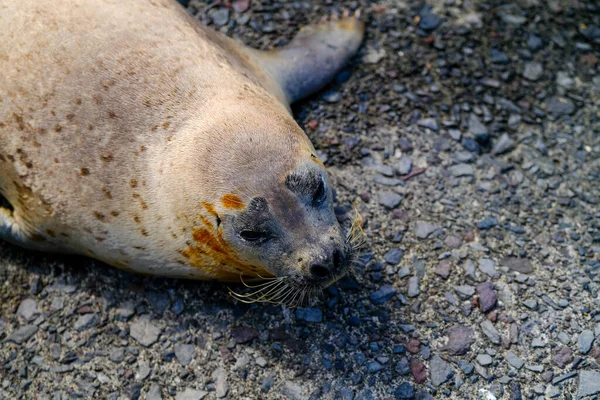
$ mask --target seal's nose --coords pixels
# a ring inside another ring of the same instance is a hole
[[[326,258],[323,262],[314,262],[309,268],[312,279],[316,281],[321,281],[329,279],[341,271],[345,262],[345,258],[343,253],[340,249],[336,248],[330,256]]]

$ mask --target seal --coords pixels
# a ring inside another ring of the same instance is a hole
[[[151,275],[229,281],[264,278],[252,295],[239,296],[241,300],[290,302],[299,301],[314,289],[325,287],[351,268],[352,242],[342,231],[333,211],[331,187],[324,166],[316,157],[313,145],[293,118],[289,104],[318,90],[334,77],[361,45],[365,27],[359,12],[333,16],[306,27],[285,47],[268,51],[255,50],[199,24],[173,0],[5,0],[0,6],[0,27],[4,34],[0,44],[0,191],[9,204],[0,209],[0,238],[28,249],[86,255],[116,267]]]

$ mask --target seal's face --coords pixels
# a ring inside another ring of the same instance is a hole
[[[224,217],[223,224],[223,236],[243,259],[259,263],[262,267],[277,277],[284,278],[288,286],[307,288],[321,288],[328,285],[347,272],[350,258],[350,246],[346,241],[334,213],[332,193],[327,174],[322,166],[313,160],[305,160],[283,177],[284,181],[263,192],[268,194],[252,197],[244,210]]]

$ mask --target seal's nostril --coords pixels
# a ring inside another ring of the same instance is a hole
[[[333,266],[335,271],[339,271],[344,261],[344,256],[341,251],[342,250],[336,249],[333,253]]]
[[[330,274],[330,270],[326,267],[322,265],[316,264],[311,266],[310,271],[313,278],[318,279],[322,279],[327,278]]]

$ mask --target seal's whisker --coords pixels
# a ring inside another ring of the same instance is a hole
[[[283,277],[280,277],[275,279],[269,280],[266,282],[261,283],[257,285],[250,285],[245,282],[243,278],[243,275],[240,275],[240,279],[243,285],[247,287],[248,288],[258,288],[266,286],[271,284],[275,282],[283,280]]]
[[[283,280],[274,282],[270,282],[271,286],[263,287],[251,293],[245,294],[239,294],[230,289],[229,290],[232,295],[237,298],[250,299],[255,296],[261,294],[263,294],[253,300],[259,301],[273,292],[277,290],[277,289],[283,282]],[[268,288],[268,290],[265,294],[265,292]]]

